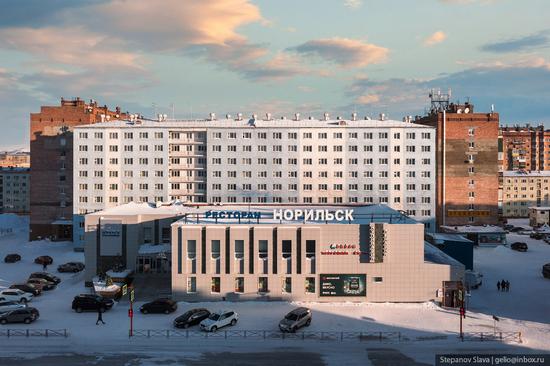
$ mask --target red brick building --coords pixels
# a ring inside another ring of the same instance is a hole
[[[437,131],[436,154],[436,221],[438,226],[445,225],[468,225],[497,224],[499,220],[498,200],[499,182],[498,146],[499,124],[499,113],[474,113],[474,105],[467,103],[462,105],[444,103],[432,109],[428,116],[417,119],[415,122],[436,127]]]
[[[501,127],[502,144],[503,148],[502,165],[504,171],[522,170],[535,171],[550,170],[550,139],[550,131],[544,129],[543,125],[535,127],[527,125],[525,126],[511,126]]]
[[[66,100],[62,98],[59,106],[42,106],[39,113],[30,113],[30,141],[31,159],[30,192],[30,240],[34,240],[47,237],[53,240],[72,240],[73,169],[73,126],[96,123],[112,118],[122,117],[118,106],[115,111],[111,111],[105,106],[98,106],[97,102],[86,103],[79,98],[72,100]]]

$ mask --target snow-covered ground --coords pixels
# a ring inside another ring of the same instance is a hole
[[[172,329],[173,319],[192,307],[205,307],[211,310],[227,308],[237,311],[240,315],[239,323],[231,329],[254,330],[276,330],[278,322],[290,309],[299,305],[305,305],[313,310],[313,322],[307,331],[399,331],[417,346],[406,342],[392,346],[414,354],[425,362],[429,359],[419,353],[421,348],[430,353],[438,347],[443,351],[467,346],[457,341],[459,318],[456,312],[441,308],[431,303],[415,304],[392,304],[252,302],[217,302],[213,303],[180,303],[177,312],[170,315],[145,315],[135,312],[134,327],[140,329]],[[507,351],[537,350],[550,351],[550,280],[542,277],[541,268],[544,263],[550,262],[550,245],[521,235],[509,235],[508,241],[526,241],[530,247],[527,253],[514,252],[507,247],[475,248],[475,269],[484,273],[483,284],[480,289],[472,291],[464,327],[466,332],[493,332],[493,314],[501,319],[497,326],[499,331],[513,331],[522,332],[523,344],[508,345]],[[0,261],[8,253],[20,253],[23,261],[12,264],[0,263],[0,290],[16,282],[24,282],[30,273],[43,270],[41,266],[33,263],[35,257],[46,254],[54,257],[54,264],[47,269],[63,280],[56,290],[45,292],[29,304],[39,309],[41,315],[39,320],[30,325],[14,324],[3,327],[18,328],[31,328],[68,329],[71,336],[67,339],[47,340],[32,339],[33,343],[64,345],[66,351],[83,352],[110,347],[125,347],[138,344],[140,349],[145,345],[167,346],[182,343],[181,339],[168,340],[164,338],[128,340],[127,302],[121,302],[104,314],[105,326],[96,326],[96,313],[78,314],[71,310],[71,299],[79,293],[90,292],[84,286],[82,274],[56,274],[57,265],[70,261],[83,261],[83,253],[73,252],[71,242],[54,243],[46,241],[27,242],[27,228],[24,221],[15,234],[0,238]],[[255,344],[252,348],[281,347],[281,341],[241,341],[231,343],[237,350],[239,344]],[[497,292],[496,280],[507,279],[512,285],[509,293]],[[195,344],[193,349],[198,352],[209,347],[200,339],[188,339],[185,344]],[[22,339],[0,339],[0,343],[8,342],[15,347],[27,344],[29,340]],[[504,346],[498,345],[468,343],[469,350]],[[137,298],[135,309],[142,304]],[[337,347],[355,347],[350,344]],[[420,339],[432,339],[421,343]],[[1,346],[3,353],[9,350]],[[300,344],[285,344],[294,347]],[[312,344],[303,347],[316,347]],[[323,351],[324,345],[317,350]],[[206,343],[220,341],[210,340]]]

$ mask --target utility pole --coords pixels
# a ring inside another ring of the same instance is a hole
[[[129,295],[130,305],[128,312],[128,316],[130,320],[130,326],[129,333],[129,337],[132,337],[133,335],[133,304],[135,297],[134,288],[132,287],[130,287]]]

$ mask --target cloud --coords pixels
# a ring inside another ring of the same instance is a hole
[[[525,36],[492,43],[488,43],[482,46],[481,49],[483,51],[497,53],[519,52],[527,50],[536,49],[550,46],[550,31],[546,30],[541,32]]]
[[[447,38],[447,35],[442,31],[437,31],[431,35],[424,40],[424,45],[430,47],[428,46],[433,46],[442,42]]]
[[[547,87],[550,83],[550,62],[543,58],[531,58],[508,63],[502,62],[491,62],[483,64],[479,64],[455,73],[442,75],[428,80],[412,79],[401,79],[373,80],[366,77],[357,78],[349,88],[348,97],[357,102],[363,95],[378,95],[380,100],[367,104],[360,112],[378,111],[391,113],[393,118],[398,119],[405,115],[420,115],[424,114],[423,107],[428,105],[428,93],[431,88],[452,89],[452,94],[456,99],[470,97],[478,112],[489,111],[491,104],[495,104],[497,112],[501,113],[501,122],[550,122],[547,107],[550,103],[550,91]],[[351,104],[342,108],[349,110],[356,105]]]
[[[356,98],[355,101],[358,104],[366,105],[369,104],[374,104],[379,102],[380,100],[380,96],[376,94],[368,94],[364,95],[361,95]]]
[[[389,50],[386,48],[352,39],[336,37],[332,38],[312,40],[290,49],[304,56],[317,56],[323,59],[347,68],[354,67],[365,67],[369,65],[384,62],[387,58]]]
[[[355,9],[361,7],[363,3],[363,1],[361,0],[344,0],[344,6]]]

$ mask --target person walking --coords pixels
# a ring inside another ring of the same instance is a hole
[[[100,321],[103,325],[105,325],[105,321],[104,323],[102,316],[102,312],[101,309],[98,309],[98,315],[96,323],[96,325],[98,325]]]
[[[505,290],[505,281],[503,278],[501,281],[501,288],[504,293]]]
[[[43,270],[44,272],[47,271],[47,263],[45,262],[43,262]]]
[[[500,293],[501,289],[501,282],[499,281],[497,281],[497,289]]]
[[[506,284],[506,292],[509,292],[510,283],[507,279]]]

